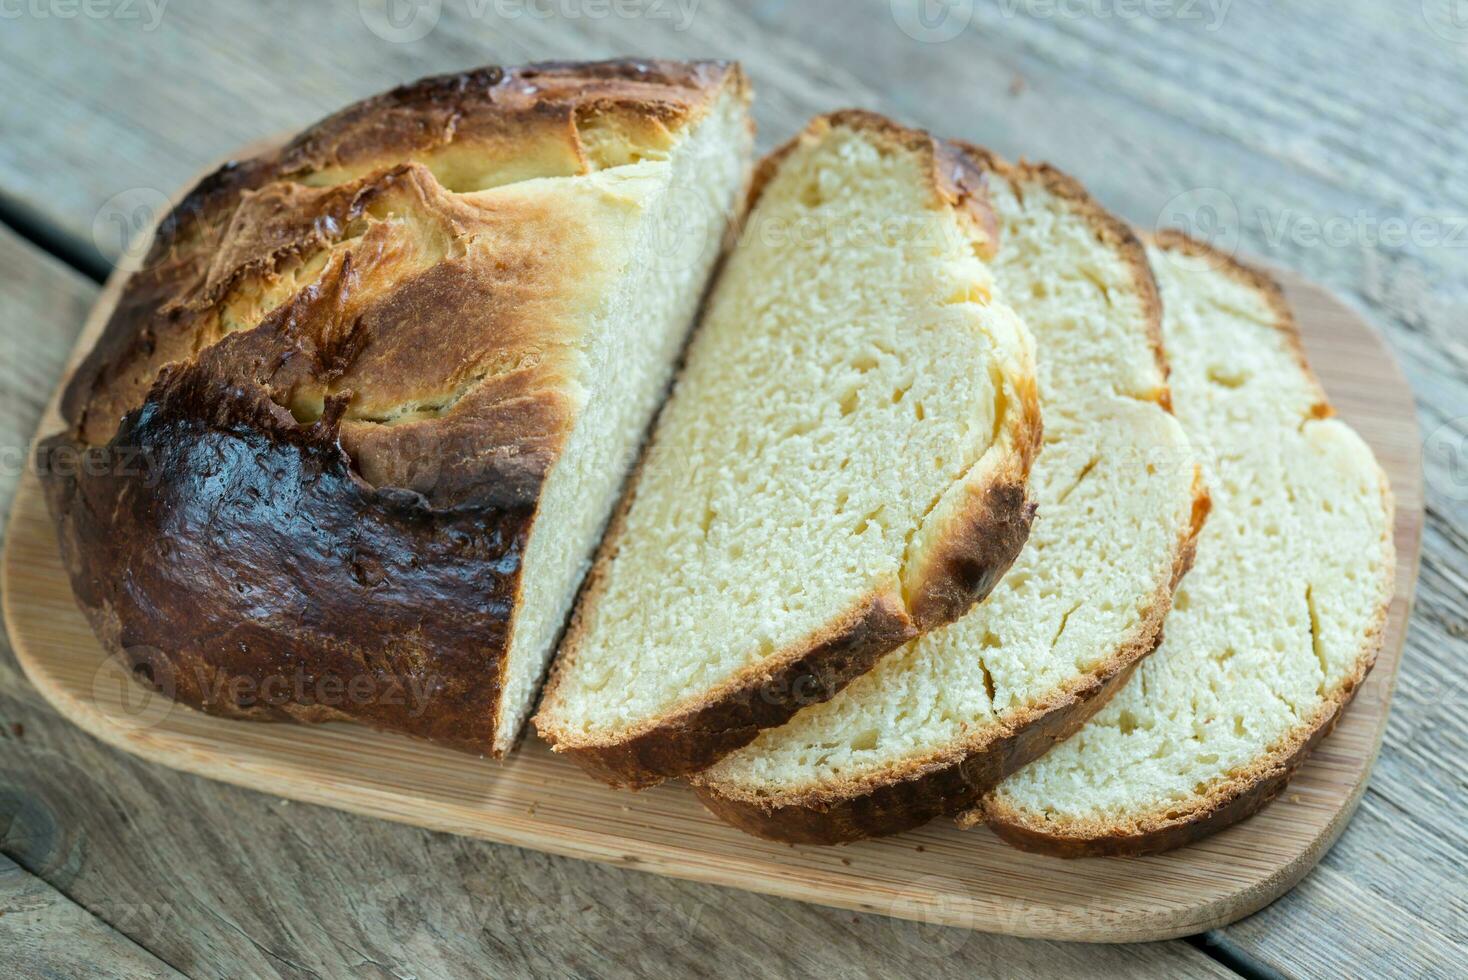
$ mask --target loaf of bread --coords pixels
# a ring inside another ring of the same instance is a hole
[[[1081,725],[1154,648],[1178,578],[1188,566],[1207,505],[1200,469],[1182,428],[1170,413],[1166,371],[1160,356],[1158,294],[1141,243],[1069,178],[1048,166],[1012,165],[976,148],[969,152],[990,174],[990,196],[1001,227],[1002,249],[993,264],[998,296],[1011,302],[1035,335],[1046,436],[1032,481],[1039,512],[1027,548],[988,600],[954,625],[931,633],[889,657],[831,701],[806,710],[694,779],[698,794],[714,813],[748,832],[779,841],[830,844],[897,832],[967,807],[1006,776]]]
[[[1331,729],[1374,663],[1394,588],[1393,501],[1384,475],[1360,436],[1336,418],[1306,362],[1290,311],[1276,285],[1263,275],[1177,233],[1163,233],[1152,250],[1166,311],[1165,328],[1178,416],[1210,465],[1209,484],[1217,504],[1198,545],[1196,566],[1179,590],[1162,645],[1107,707],[1068,741],[1000,785],[965,822],[984,820],[1003,838],[1023,848],[1066,856],[1137,854],[1169,850],[1246,818],[1280,792],[1314,745]]]
[[[43,446],[44,479],[76,595],[105,646],[144,680],[183,702],[225,716],[303,721],[354,720],[486,754],[511,748],[591,557],[666,386],[749,175],[748,85],[735,65],[614,62],[477,71],[423,80],[343,110],[266,156],[228,165],[200,183],[164,221],[149,255],[63,396],[65,430]]]
[[[539,733],[594,774],[615,785],[640,786],[698,771],[808,705],[824,701],[905,641],[963,615],[994,586],[1026,540],[1033,511],[1025,489],[1041,432],[1030,336],[1011,310],[992,296],[993,221],[978,168],[933,138],[866,113],[848,112],[818,119],[760,169],[747,225],[718,282],[675,389],[580,603],[535,721]]]

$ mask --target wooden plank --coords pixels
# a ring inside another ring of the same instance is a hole
[[[29,464],[28,449],[35,429],[78,333],[98,290],[75,272],[21,240],[0,226],[0,267],[7,271],[0,279],[0,393],[0,505],[8,515],[19,476]],[[19,688],[20,674],[11,658],[0,658],[0,687],[23,691],[35,704],[43,703],[28,684]]]
[[[1109,947],[1029,941],[843,912],[495,845],[288,801],[163,769],[104,746],[55,714],[20,676],[7,643],[0,647],[0,850],[61,889],[102,921],[190,975],[453,976],[482,975],[891,975],[916,969],[938,976],[1157,973],[1184,978],[1230,975],[1185,942]],[[0,337],[9,337],[32,311],[68,318],[53,331],[49,357],[0,376],[0,393],[54,386],[64,348],[97,288],[0,229],[0,260],[11,273],[0,285]],[[0,494],[13,491],[15,475],[3,473]],[[34,425],[39,407],[13,424]],[[0,957],[4,956],[4,920],[0,918]]]
[[[831,905],[983,930],[1044,938],[1117,942],[1173,938],[1235,921],[1261,907],[1298,881],[1337,837],[1360,798],[1384,725],[1416,575],[1422,518],[1419,438],[1407,389],[1375,335],[1329,294],[1295,279],[1289,291],[1313,365],[1338,407],[1374,448],[1397,493],[1397,593],[1378,665],[1343,722],[1292,784],[1292,800],[1200,845],[1158,858],[1068,864],[1011,851],[985,832],[964,834],[946,821],[900,837],[842,848],[787,848],[748,839],[710,817],[682,786],[670,785],[633,795],[611,792],[532,739],[501,765],[391,735],[340,726],[295,729],[228,722],[202,715],[141,691],[101,650],[73,601],[34,478],[22,481],[4,559],[5,612],[16,651],[29,677],[63,715],[106,742],[176,768],[297,799],[466,835]],[[117,274],[99,299],[77,345],[84,350],[110,314],[123,278]],[[60,424],[50,413],[41,422],[48,432]]]
[[[0,969],[8,977],[107,977],[116,980],[155,980],[183,976],[166,964],[4,856],[0,854]]]
[[[689,31],[649,22],[470,19],[465,0],[448,0],[437,31],[409,45],[383,42],[363,27],[355,11],[302,3],[273,9],[269,18],[219,0],[169,7],[159,29],[84,19],[11,22],[0,36],[0,69],[11,121],[27,138],[0,141],[0,199],[21,198],[89,250],[93,217],[114,192],[143,185],[164,189],[237,142],[305,122],[347,100],[412,75],[487,61],[645,51],[743,56],[759,83],[765,146],[809,112],[840,103],[862,103],[1017,153],[1054,160],[1081,175],[1104,200],[1141,225],[1153,224],[1172,198],[1238,213],[1239,242],[1351,295],[1387,331],[1417,392],[1426,434],[1466,414],[1468,249],[1448,245],[1468,208],[1461,111],[1468,88],[1468,48],[1438,34],[1417,0],[1230,4],[1221,25],[1178,17],[1072,16],[1044,3],[979,4],[975,24],[951,42],[922,45],[895,31],[885,0],[765,0],[734,6],[704,0]],[[1358,823],[1324,864],[1361,883],[1373,901],[1324,926],[1309,913],[1314,899],[1302,889],[1228,934],[1266,961],[1310,973],[1311,954],[1349,957],[1372,921],[1401,936],[1428,920],[1463,942],[1461,893],[1442,887],[1440,851],[1424,842],[1447,839],[1461,864],[1462,778],[1447,762],[1463,755],[1461,658],[1465,633],[1463,569],[1468,516],[1449,470],[1432,471],[1430,455],[1428,528],[1418,626],[1411,639],[1386,744]],[[1400,216],[1426,223],[1405,245],[1383,240],[1381,221]],[[1399,817],[1362,829],[1374,806]],[[1440,630],[1420,625],[1433,608],[1440,610]]]
[[[936,976],[1155,975],[1222,978],[1231,975],[1185,942],[1099,947],[1023,940],[838,911],[465,839],[275,798],[154,767],[100,744],[53,714],[20,706],[0,692],[0,719],[25,721],[24,753],[6,775],[9,791],[50,813],[63,834],[28,838],[15,855],[64,877],[68,894],[190,976],[568,976],[895,976],[918,970]],[[56,849],[77,853],[69,865]]]

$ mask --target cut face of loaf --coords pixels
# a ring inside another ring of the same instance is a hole
[[[62,410],[69,428],[48,447],[145,460],[146,473],[107,466],[44,475],[77,595],[103,642],[138,674],[184,702],[226,716],[307,721],[356,720],[486,754],[511,748],[591,557],[667,384],[747,180],[752,137],[746,83],[735,65],[611,62],[483,70],[421,81],[348,108],[306,131],[277,153],[228,166],[201,183],[166,220],[144,268],[131,280],[102,338],[67,388]]]
[[[961,615],[989,590],[1020,550],[1032,516],[1025,489],[1040,430],[1030,336],[1009,308],[991,297],[992,216],[982,198],[981,174],[929,137],[866,113],[844,113],[820,119],[764,165],[756,178],[756,205],[716,287],[679,379],[568,633],[535,725],[545,738],[608,783],[639,786],[702,769],[806,705],[826,699],[907,639]]]
[[[1188,439],[1167,408],[1166,374],[1158,352],[1160,307],[1141,244],[1067,177],[1045,166],[1011,165],[973,148],[991,174],[990,191],[1004,243],[993,267],[998,297],[1012,304],[1035,334],[1046,442],[1031,482],[1039,511],[1026,549],[986,602],[952,625],[932,632],[887,658],[831,701],[808,709],[693,779],[700,796],[713,812],[746,831],[783,842],[835,843],[897,832],[969,806],[987,789],[1083,722],[1153,647],[1207,506]]]
[[[1068,741],[1000,785],[968,819],[986,819],[1002,838],[1027,849],[1068,856],[1150,853],[1182,845],[1246,817],[1278,793],[1313,746],[1332,726],[1375,661],[1392,592],[1394,558],[1391,493],[1369,447],[1332,412],[1305,361],[1290,313],[1277,287],[1264,276],[1175,233],[1165,233],[1151,252],[1164,297],[1166,334],[1177,414],[1207,460],[1215,509],[1198,544],[1196,565],[1180,590],[1161,646],[1109,705]]]

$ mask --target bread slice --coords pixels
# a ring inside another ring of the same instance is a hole
[[[1139,854],[1171,849],[1245,818],[1278,794],[1315,744],[1331,729],[1374,663],[1394,587],[1393,503],[1386,479],[1365,443],[1333,413],[1306,362],[1289,309],[1276,285],[1265,276],[1179,234],[1160,234],[1151,255],[1161,284],[1178,416],[1210,463],[1215,510],[1199,543],[1196,566],[1182,587],[1166,627],[1166,640],[1110,704],[1067,742],[1003,783],[968,820],[985,819],[1003,839],[1026,849],[1067,856]]]
[[[987,601],[954,625],[933,632],[888,658],[830,702],[808,709],[694,779],[699,795],[714,813],[749,833],[776,840],[824,844],[894,833],[969,806],[985,791],[1084,722],[1154,647],[1176,583],[1188,564],[1208,502],[1188,440],[1168,409],[1168,389],[1159,346],[1160,312],[1156,288],[1140,242],[1068,177],[1045,165],[1013,165],[971,147],[991,176],[991,198],[1001,225],[1003,247],[993,267],[998,293],[1020,312],[1036,338],[1047,437],[1032,479],[1039,512],[1027,549]]]
[[[356,720],[483,754],[511,749],[555,642],[670,378],[748,179],[752,138],[746,79],[729,63],[613,62],[483,69],[419,81],[347,108],[305,131],[277,152],[226,166],[196,187],[164,223],[145,265],[130,281],[103,336],[68,386],[62,406],[68,429],[47,444],[58,464],[43,474],[78,599],[105,645],[138,675],[181,701],[228,717],[309,721]],[[117,458],[120,466],[64,467],[78,453]]]
[[[683,371],[580,604],[535,722],[541,735],[596,776],[616,785],[642,786],[702,769],[807,704],[825,700],[900,644],[967,611],[1007,569],[1026,538],[1032,514],[1025,487],[1041,433],[1030,336],[1010,308],[991,298],[992,220],[977,171],[933,138],[867,113],[849,112],[819,118],[760,168],[748,225],[719,280]]]

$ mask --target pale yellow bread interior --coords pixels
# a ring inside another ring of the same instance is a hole
[[[1050,169],[999,165],[989,184],[1002,242],[993,270],[997,294],[1017,310],[1035,335],[1046,443],[1031,476],[1039,511],[1027,547],[988,600],[955,624],[929,633],[885,660],[833,700],[807,709],[696,778],[704,793],[774,811],[786,806],[821,809],[940,771],[1002,742],[1051,708],[1066,708],[1076,693],[1151,649],[1195,517],[1199,474],[1187,438],[1165,406],[1166,378],[1155,349],[1156,300],[1135,239],[1120,240],[1075,185]],[[747,829],[778,838],[784,833],[776,817]],[[881,830],[832,831],[832,839]]]
[[[1164,299],[1166,337],[1177,414],[1206,460],[1214,509],[1200,540],[1195,566],[1180,590],[1161,645],[1111,703],[1072,738],[1006,781],[984,802],[984,815],[1039,839],[1052,838],[1083,851],[1111,840],[1148,850],[1186,839],[1170,830],[1199,822],[1284,772],[1311,736],[1338,711],[1368,671],[1380,642],[1393,580],[1392,502],[1386,479],[1366,444],[1347,424],[1331,416],[1324,394],[1306,365],[1288,310],[1273,284],[1220,256],[1172,236],[1168,248],[1150,250]]]
[[[773,163],[737,247],[729,257],[640,471],[624,518],[608,547],[600,583],[588,590],[535,723],[560,748],[628,739],[759,679],[763,670],[829,632],[875,598],[902,611],[927,556],[940,546],[971,490],[1012,469],[1020,454],[1013,422],[1035,380],[1030,335],[1008,306],[993,299],[986,230],[935,190],[934,156],[908,147],[877,126],[819,121]]]

